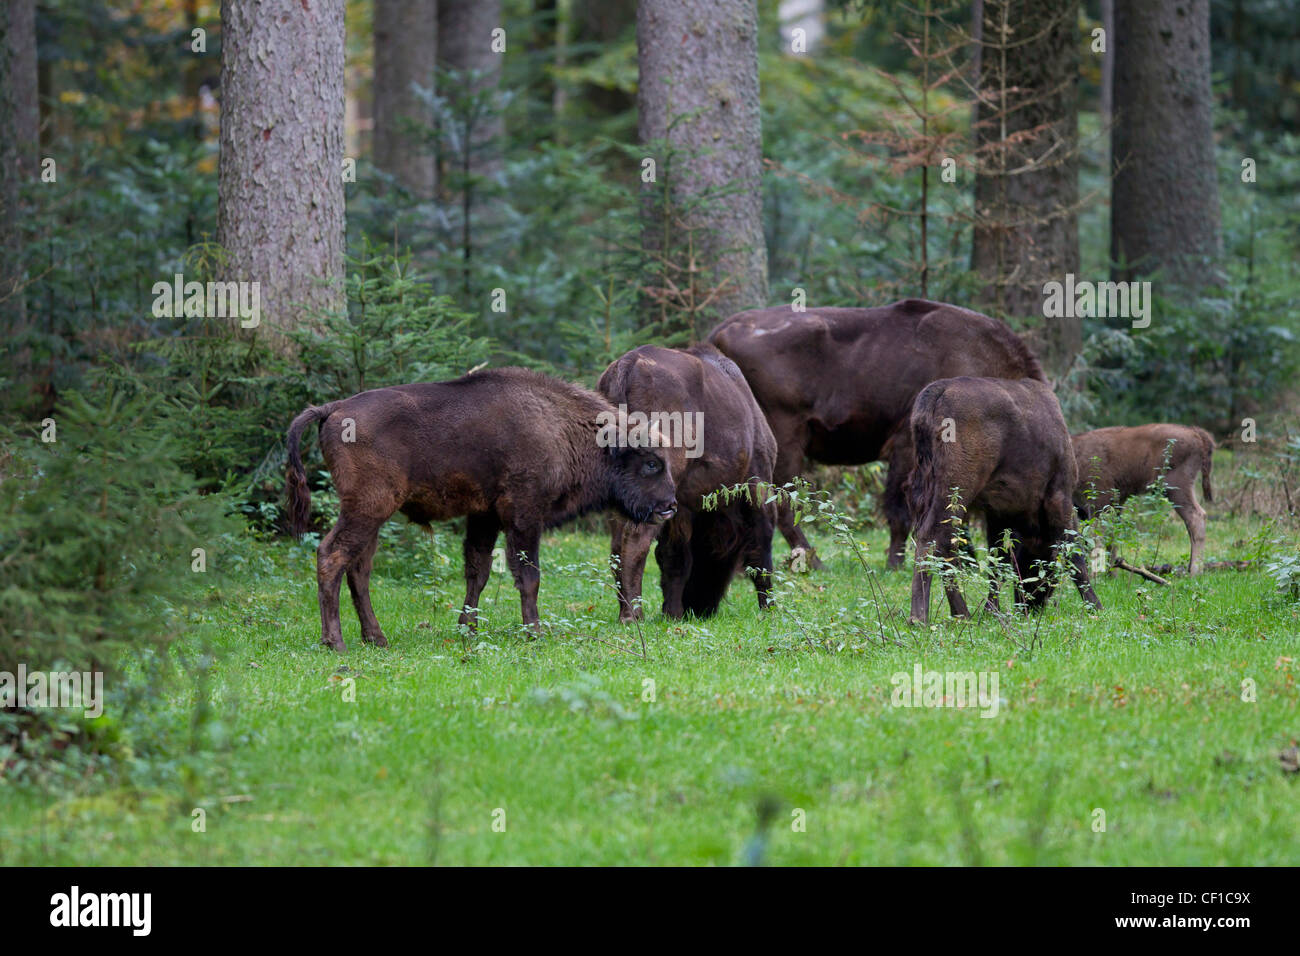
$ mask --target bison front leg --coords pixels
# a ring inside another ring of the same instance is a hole
[[[538,598],[540,583],[540,569],[539,558],[541,529],[512,527],[506,531],[509,564],[520,596],[523,623],[535,633],[540,632],[540,619],[538,609]]]
[[[778,445],[778,453],[773,474],[773,482],[778,488],[791,481],[802,469],[804,461],[803,451],[808,437],[797,429],[783,431],[779,422],[773,426]],[[777,526],[790,547],[792,556],[799,552],[803,553],[805,566],[813,571],[822,569],[823,565],[801,527],[795,523],[793,511],[786,496],[782,496],[777,504]]]
[[[492,566],[492,552],[501,528],[500,521],[494,513],[468,515],[467,532],[463,547],[466,594],[459,618],[459,624],[468,626],[472,631],[476,626],[480,596],[489,578]]]
[[[1052,540],[1070,548],[1069,553],[1070,575],[1083,601],[1095,610],[1100,610],[1102,606],[1091,584],[1085,553],[1079,545],[1079,538],[1069,533],[1078,531],[1076,515],[1068,489],[1060,489],[1047,502],[1048,513],[1052,515],[1052,523],[1048,529]]]
[[[890,456],[884,491],[881,504],[890,533],[886,569],[892,570],[902,567],[905,562],[907,537],[910,529],[910,515],[906,497],[905,484],[909,474],[915,464],[915,457],[909,433],[903,430],[895,439]]]
[[[795,523],[793,510],[788,501],[783,499],[778,505],[778,525],[783,536],[790,546],[791,557],[802,552],[805,566],[812,570],[819,570],[825,567],[800,526]]]
[[[662,613],[667,617],[677,619],[685,615],[684,597],[686,585],[691,573],[693,562],[691,543],[692,526],[690,514],[679,512],[678,516],[667,523],[658,539],[656,558],[660,568],[663,597]]]
[[[986,611],[993,613],[1000,612],[1000,592],[1001,576],[1005,562],[1013,560],[1013,548],[1004,547],[1004,539],[1009,527],[989,515],[986,519],[986,534],[988,542],[988,557],[989,589],[984,606]]]
[[[744,505],[743,510],[743,538],[742,561],[754,583],[759,607],[764,610],[772,605],[772,572],[773,568],[772,543],[774,532],[774,522],[769,508]]]
[[[644,569],[651,546],[660,529],[659,525],[634,523],[620,518],[611,518],[612,533],[611,550],[615,560],[614,574],[619,598],[619,621],[624,623],[643,619],[642,588]]]

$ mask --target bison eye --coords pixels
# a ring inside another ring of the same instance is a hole
[[[661,464],[659,460],[655,458],[648,458],[643,463],[641,469],[642,475],[648,476],[658,473],[661,469]]]

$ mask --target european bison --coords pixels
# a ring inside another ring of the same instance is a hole
[[[1040,608],[1052,593],[1052,575],[1036,571],[1035,562],[1052,560],[1054,549],[1076,525],[1072,497],[1077,478],[1074,453],[1060,408],[1050,386],[1033,379],[1010,380],[961,376],[931,383],[917,395],[910,422],[917,463],[907,485],[916,533],[916,558],[911,595],[911,617],[914,622],[928,622],[931,579],[922,562],[932,553],[946,560],[953,556],[953,517],[964,518],[974,509],[984,514],[991,551],[1000,552],[1005,532],[1011,532],[1013,566],[1019,579],[1016,601]],[[1084,601],[1097,608],[1101,606],[1091,586],[1083,556],[1076,552],[1071,556],[1072,576]],[[945,587],[952,615],[966,616],[967,608],[959,588],[950,580]],[[988,605],[997,606],[996,585],[990,589]]]
[[[1212,501],[1211,472],[1215,441],[1208,432],[1198,427],[1161,423],[1132,427],[1108,427],[1072,436],[1079,473],[1074,499],[1081,515],[1087,519],[1111,503],[1118,509],[1129,496],[1143,493],[1163,473],[1166,486],[1166,494],[1186,526],[1190,540],[1189,574],[1200,574],[1205,537],[1205,512],[1196,499],[1194,484],[1199,473],[1205,500]]]
[[[738,366],[706,343],[683,350],[644,346],[628,352],[605,369],[597,387],[612,403],[628,410],[628,414],[659,415],[661,431],[678,432],[666,451],[676,483],[678,514],[660,527],[611,518],[612,552],[617,558],[615,575],[619,588],[621,622],[641,618],[641,581],[651,541],[657,538],[656,558],[660,566],[664,615],[678,619],[688,611],[702,617],[715,613],[733,576],[746,567],[757,569],[753,576],[760,608],[770,603],[774,506],[764,505],[760,483],[771,483],[777,443]],[[703,497],[720,488],[749,483],[749,497],[740,496],[709,511],[702,510]]]
[[[971,310],[932,301],[909,299],[874,308],[818,308],[796,313],[790,306],[738,312],[715,328],[708,339],[741,368],[779,443],[773,481],[780,486],[801,472],[806,459],[829,464],[857,465],[876,460],[893,436],[883,506],[890,529],[889,567],[897,567],[903,560],[910,518],[903,488],[913,460],[907,424],[916,394],[933,380],[966,375],[1044,380],[1043,368],[1027,346],[1002,322]],[[813,566],[821,566],[787,504],[778,509],[779,527],[792,549],[805,548]]]
[[[523,621],[534,628],[538,625],[539,549],[541,531],[587,512],[614,506],[635,523],[670,519],[676,510],[672,469],[658,448],[600,447],[600,416],[613,410],[604,398],[589,390],[517,367],[477,371],[453,381],[380,388],[306,410],[293,420],[288,433],[288,493],[291,530],[301,535],[309,519],[309,493],[299,451],[300,435],[311,422],[320,421],[320,446],[341,501],[340,519],[319,545],[317,570],[323,644],[344,651],[339,618],[339,585],[345,571],[365,642],[388,645],[369,601],[369,578],[380,527],[398,510],[420,525],[467,515],[464,555],[466,592],[460,623],[474,626],[478,599],[489,577],[495,540],[506,530],[507,559],[520,595]]]

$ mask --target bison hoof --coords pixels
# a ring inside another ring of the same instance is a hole
[[[379,648],[387,648],[389,644],[386,638],[382,633],[378,633],[372,636],[363,633],[362,638],[365,643],[369,643]]]
[[[347,648],[342,639],[337,639],[323,638],[320,643],[324,646],[329,648],[337,652],[345,652]]]

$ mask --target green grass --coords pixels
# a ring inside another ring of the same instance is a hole
[[[400,557],[382,556],[371,591],[391,648],[364,647],[344,589],[346,656],[319,648],[312,550],[284,543],[251,547],[219,592],[213,587],[178,648],[178,675],[161,701],[109,710],[120,731],[115,758],[76,778],[0,785],[0,864],[734,864],[752,852],[772,864],[1295,864],[1300,775],[1284,773],[1277,755],[1300,735],[1296,682],[1298,608],[1281,601],[1259,571],[1218,571],[1162,589],[1121,571],[1097,582],[1105,612],[1090,616],[1071,587],[1060,591],[1042,617],[951,621],[937,587],[929,629],[904,625],[910,573],[879,574],[888,616],[882,641],[868,576],[825,532],[815,533],[829,569],[809,576],[782,575],[780,608],[760,615],[748,582],[737,581],[719,615],[708,621],[670,622],[659,616],[657,575],[650,561],[644,660],[636,631],[615,624],[604,537],[572,531],[548,535],[543,544],[542,612],[550,631],[534,642],[517,633],[517,594],[495,574],[482,603],[490,623],[468,642],[456,633],[454,609],[462,597],[457,541],[445,530],[432,542],[408,528]],[[919,664],[937,671],[996,671],[1004,704],[992,719],[970,708],[893,708],[891,676]],[[1208,559],[1238,557],[1254,527],[1212,520]],[[1170,517],[1146,543],[1166,560],[1186,559],[1187,537]],[[873,532],[863,539],[877,569],[885,538]],[[192,830],[193,809],[206,812],[206,832]],[[1256,685],[1256,703],[1241,700],[1246,678]],[[1105,832],[1093,831],[1097,808],[1105,812]],[[497,808],[504,810],[505,831],[492,829]],[[759,840],[761,807],[771,823]]]

